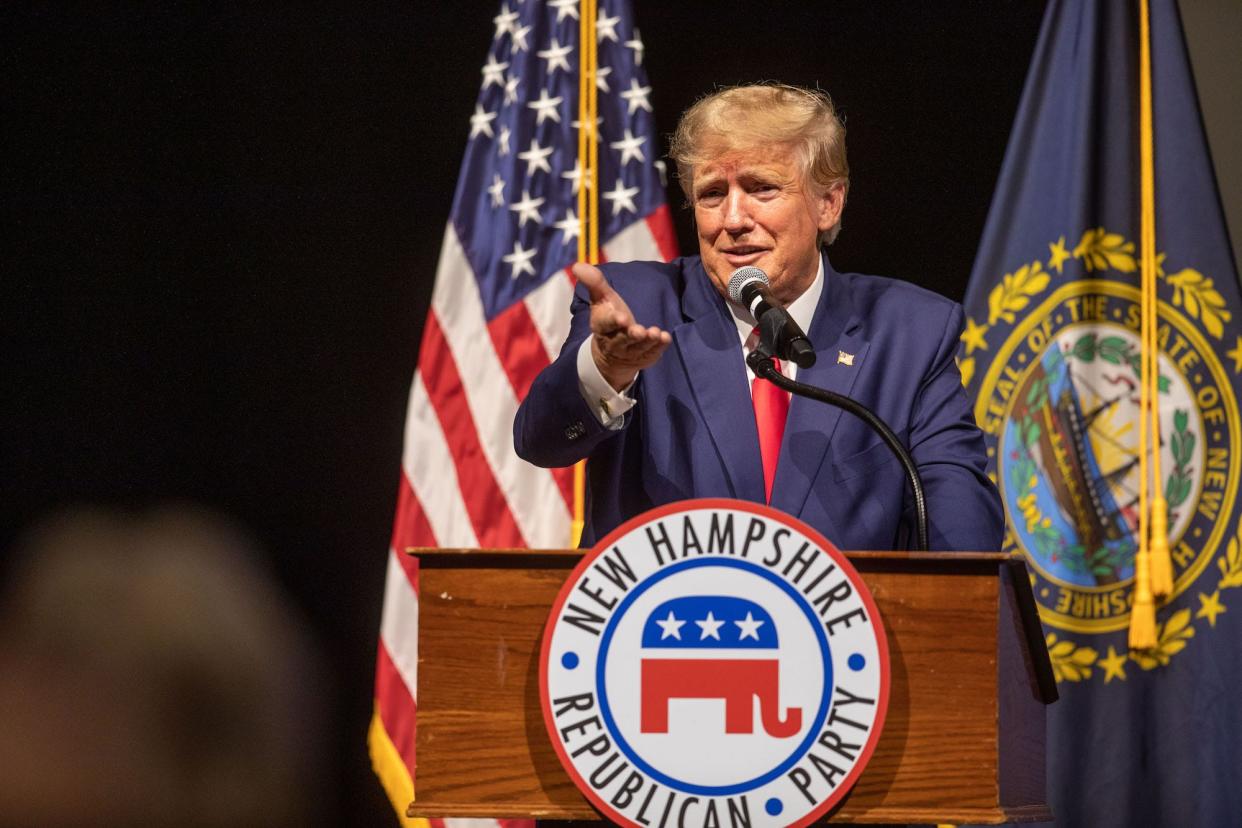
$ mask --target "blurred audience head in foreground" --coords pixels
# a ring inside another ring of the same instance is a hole
[[[305,627],[278,586],[260,566],[255,546],[231,524],[193,509],[167,509],[137,517],[85,510],[55,518],[29,533],[17,552],[20,560],[0,610],[0,823],[33,825],[288,825],[313,823],[323,761],[323,672]]]

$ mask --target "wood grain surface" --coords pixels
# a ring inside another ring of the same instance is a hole
[[[893,686],[884,730],[869,765],[829,821],[876,823],[937,822],[991,823],[1051,818],[1028,784],[1011,785],[1022,801],[1002,801],[999,728],[1008,727],[1001,715],[1023,719],[1013,725],[1025,733],[1043,729],[1043,707],[1029,690],[1029,703],[998,704],[1000,684],[1029,686],[1022,655],[1000,659],[1012,676],[998,671],[998,631],[1007,647],[1021,646],[1022,637],[1002,625],[1013,623],[1014,613],[1002,611],[1004,585],[998,572],[1008,558],[1000,554],[852,553],[848,556],[873,593],[888,634]],[[578,551],[418,550],[421,566],[416,799],[409,814],[432,817],[529,817],[552,820],[596,820],[600,819],[562,769],[545,730],[538,693],[540,642],[551,603],[580,555]],[[1005,697],[1023,697],[1020,689]]]

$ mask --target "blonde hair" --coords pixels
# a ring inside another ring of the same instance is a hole
[[[693,173],[696,168],[728,152],[784,144],[793,147],[805,181],[821,193],[840,185],[848,192],[849,174],[845,143],[845,128],[829,95],[822,91],[775,83],[767,83],[722,89],[699,100],[682,115],[671,141],[670,156],[676,163],[680,185],[688,199],[693,200]],[[820,244],[832,243],[841,228],[839,222],[820,236]]]

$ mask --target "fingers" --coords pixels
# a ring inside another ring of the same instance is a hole
[[[573,265],[571,270],[575,277],[587,287],[592,305],[607,300],[615,294],[602,272],[599,268],[587,263],[580,262]]]
[[[667,345],[671,342],[671,336],[656,326],[644,327],[638,324],[630,324],[626,331],[629,339],[636,343],[651,343]]]
[[[610,363],[640,368],[652,364],[655,360],[671,342],[671,335],[657,327],[649,327],[633,324],[615,330],[600,337],[599,346],[602,353]]]

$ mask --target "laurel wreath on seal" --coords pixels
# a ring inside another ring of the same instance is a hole
[[[1242,588],[1242,522],[1216,563],[1221,575],[1214,593],[1198,595],[1203,607],[1194,615],[1189,607],[1176,611],[1157,627],[1157,646],[1151,650],[1129,653],[1129,659],[1146,671],[1165,666],[1195,637],[1195,619],[1205,619],[1214,627],[1215,615],[1226,610],[1219,599],[1222,590]],[[968,316],[962,339],[966,349],[958,361],[963,386],[969,386],[978,367],[972,351],[988,349],[986,335],[1000,320],[1013,325],[1017,314],[1047,290],[1052,281],[1043,261],[1035,260],[1004,276],[988,295],[986,321],[981,323]],[[1189,267],[1168,275],[1163,268],[1165,253],[1156,256],[1156,276],[1172,288],[1172,303],[1219,341],[1233,316],[1212,279]],[[1069,257],[1079,260],[1087,273],[1114,271],[1125,274],[1136,272],[1140,263],[1133,242],[1102,227],[1086,229],[1071,252],[1065,250],[1065,236],[1049,246],[1051,255],[1046,267],[1062,272],[1062,262]],[[1192,483],[1189,472],[1196,436],[1189,431],[1186,411],[1174,413],[1174,432],[1169,439],[1175,467],[1166,480],[1165,496],[1171,510],[1183,504],[1189,495]],[[1093,678],[1100,661],[1098,650],[1048,632],[1046,642],[1057,682],[1079,682]],[[1086,334],[1070,352],[1079,359],[1099,357],[1118,365],[1122,359],[1134,367],[1139,355],[1123,349],[1123,340]],[[1038,536],[1044,520],[1034,505],[1032,468],[1013,469],[1026,529]],[[1166,390],[1168,379],[1159,377],[1160,390]]]
[[[974,376],[977,361],[970,354],[976,349],[987,349],[986,334],[1000,319],[1012,325],[1016,314],[1049,287],[1050,277],[1041,260],[1036,260],[1008,274],[989,292],[987,303],[988,317],[982,324],[968,318],[967,329],[962,338],[967,347],[965,356],[958,360],[963,386],[968,386]],[[1183,309],[1187,316],[1202,323],[1205,330],[1218,341],[1224,336],[1224,326],[1233,319],[1224,299],[1212,280],[1193,268],[1185,268],[1169,276],[1163,268],[1165,253],[1156,256],[1156,276],[1171,286],[1173,304]],[[1134,256],[1135,244],[1120,235],[1098,227],[1083,232],[1079,242],[1067,256],[1080,260],[1086,272],[1113,270],[1122,273],[1131,273],[1138,269],[1139,260]],[[1049,245],[1052,255],[1046,266],[1060,270],[1062,258],[1055,251],[1064,251],[1064,236],[1057,243]]]
[[[1065,681],[1078,682],[1091,677],[1093,667],[1098,659],[1098,651],[1088,646],[1078,646],[1071,640],[1058,640],[1054,634],[1048,633],[1045,638],[1055,679],[1058,683]]]

